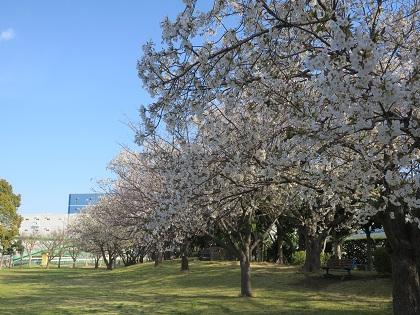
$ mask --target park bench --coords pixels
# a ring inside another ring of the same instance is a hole
[[[207,247],[207,249],[204,249],[200,251],[199,256],[199,260],[208,261],[212,260],[211,259],[211,256],[210,251]]]
[[[199,260],[206,260],[210,261],[217,260],[223,260],[225,256],[225,253],[223,248],[215,246],[211,246],[200,251],[199,256]]]
[[[355,267],[355,263],[354,259],[348,258],[344,258],[340,259],[336,257],[332,257],[327,261],[326,266],[322,267],[322,269],[326,270],[326,275],[329,275],[329,271],[331,270],[346,271],[349,275],[351,274],[351,270]]]

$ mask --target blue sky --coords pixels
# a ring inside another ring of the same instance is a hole
[[[63,213],[67,211],[68,193],[93,192],[96,180],[107,177],[106,164],[120,151],[120,144],[133,146],[134,133],[124,124],[129,121],[138,122],[137,110],[141,104],[147,104],[149,99],[136,72],[136,61],[142,55],[141,47],[149,38],[160,44],[160,21],[166,16],[174,17],[183,7],[181,0],[130,1],[38,0],[0,1],[0,177],[10,182],[16,192],[22,194],[22,204],[19,210],[21,214],[42,213]]]

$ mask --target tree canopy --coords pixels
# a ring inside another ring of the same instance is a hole
[[[19,194],[15,194],[11,185],[4,179],[0,179],[0,243],[2,247],[2,250],[6,250],[10,246],[11,242],[18,232],[22,218],[17,212],[17,210],[20,205],[21,198]]]
[[[138,64],[139,76],[155,101],[142,109],[143,128],[136,139],[147,147],[157,138],[165,139],[171,149],[160,155],[172,156],[173,165],[166,173],[164,182],[172,185],[166,208],[176,213],[192,207],[210,210],[211,215],[223,212],[225,218],[239,213],[266,212],[260,203],[276,190],[276,196],[284,196],[281,204],[309,211],[312,233],[317,239],[326,220],[342,224],[344,218],[353,218],[363,225],[376,216],[384,227],[390,245],[394,272],[394,313],[399,314],[418,314],[420,307],[419,273],[420,269],[420,201],[420,123],[418,71],[419,6],[417,1],[323,0],[312,1],[304,0],[216,0],[204,7],[198,0],[185,0],[185,8],[174,20],[166,19],[162,22],[162,44],[147,43],[144,47],[144,54]],[[164,135],[158,127],[163,121],[168,131]]]

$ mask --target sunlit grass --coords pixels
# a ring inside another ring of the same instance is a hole
[[[257,314],[318,315],[347,314],[374,315],[391,314],[391,288],[389,279],[377,277],[374,273],[355,272],[351,280],[325,279],[320,275],[308,276],[299,272],[296,268],[278,266],[262,263],[253,265],[252,280],[255,298],[239,298],[239,268],[236,262],[191,262],[191,272],[185,273],[179,272],[179,261],[167,262],[156,268],[150,263],[119,269],[113,271],[85,269],[17,269],[0,271],[0,314],[86,314],[90,313],[103,314]]]

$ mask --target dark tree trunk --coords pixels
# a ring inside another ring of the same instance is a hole
[[[137,257],[134,254],[130,255],[132,254],[128,255],[127,256],[125,262],[123,259],[124,266],[130,266],[135,265],[137,261]]]
[[[250,297],[252,296],[251,283],[251,278],[250,257],[250,251],[248,247],[245,251],[245,252],[241,253],[240,263],[241,275],[241,296],[246,297]]]
[[[108,270],[112,270],[113,268],[113,261],[111,261],[113,260],[109,261],[109,263],[106,263],[106,269]]]
[[[277,237],[276,241],[277,245],[277,251],[276,258],[275,262],[278,264],[284,264],[284,257],[283,250],[284,238],[283,231],[280,224],[277,224],[276,229],[277,227],[276,237]]]
[[[95,266],[94,264],[94,269],[98,269],[99,267],[99,262],[100,258],[99,257],[95,257],[97,258],[94,258],[94,262]]]
[[[111,254],[108,254],[108,259],[107,257],[104,249],[101,249],[102,255],[102,257],[106,266],[107,271],[108,270],[112,270],[113,268],[114,259],[113,258]]]
[[[277,243],[277,254],[276,263],[279,264],[284,264],[284,258],[283,247],[284,241],[282,240],[278,240]]]
[[[261,260],[262,255],[261,250],[261,243],[258,243],[255,249],[255,261],[260,262]]]
[[[181,260],[181,271],[188,271],[189,269],[189,262],[188,258],[186,254],[183,254]]]
[[[369,226],[365,231],[367,243],[367,263],[366,270],[368,271],[372,271],[373,269],[373,256],[374,242],[372,238],[371,237],[371,232]]]
[[[73,259],[73,263],[72,268],[74,269],[76,266],[76,258],[71,258]]]
[[[114,265],[114,259],[110,254],[108,259],[104,258],[104,261],[106,265],[106,269],[108,270],[112,270]]]
[[[393,305],[394,315],[416,315],[420,314],[420,300],[419,277],[415,259],[409,255],[404,255],[404,257],[399,253],[393,252],[391,256],[392,266],[393,294]]]
[[[306,253],[305,262],[303,268],[304,271],[309,272],[316,272],[320,270],[321,264],[320,258],[322,247],[321,249],[322,245],[323,238],[319,236],[316,236],[306,235]]]
[[[247,217],[243,218],[244,224],[243,222],[244,227],[242,231],[234,234],[228,234],[227,242],[221,241],[218,238],[214,239],[217,241],[228,250],[232,250],[235,254],[236,258],[240,260],[240,270],[241,274],[240,281],[240,285],[241,289],[240,294],[241,297],[252,297],[251,280],[251,254],[257,245],[258,240],[254,240],[254,242],[252,245],[252,238],[251,217]]]
[[[120,256],[122,260],[125,267],[135,265],[136,263],[137,257],[136,257],[134,252],[133,252],[128,251],[124,253],[122,251],[119,256]]]
[[[61,268],[61,263],[62,255],[60,255],[59,258],[58,264],[58,268]]]
[[[144,261],[144,257],[142,254],[139,258],[139,263],[143,263]]]
[[[163,259],[163,253],[161,251],[157,251],[155,254],[154,261],[154,266],[156,267],[162,263]]]
[[[405,222],[405,216],[402,210],[394,207],[388,211],[393,212],[392,218],[387,211],[383,217],[383,224],[386,235],[391,248],[392,275],[393,287],[393,307],[394,315],[416,315],[420,314],[420,295],[419,272],[418,263],[420,258],[419,255],[420,231],[417,225]]]
[[[306,250],[306,237],[305,228],[303,226],[299,226],[298,229],[298,251],[301,251]]]
[[[181,246],[181,271],[188,271],[189,269],[189,262],[188,258],[189,250],[189,241],[185,241]]]

